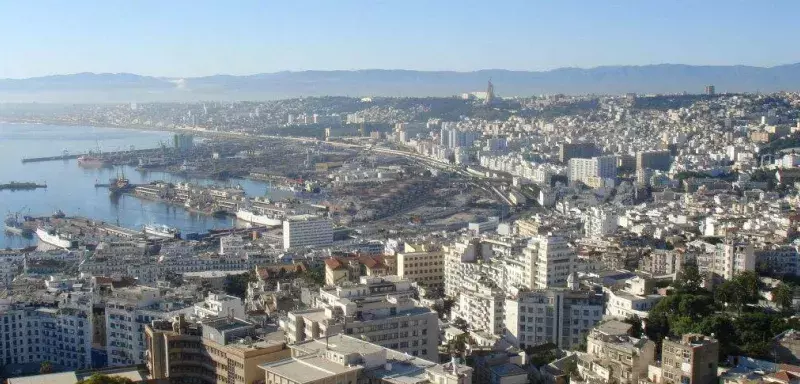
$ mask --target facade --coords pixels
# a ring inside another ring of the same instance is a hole
[[[718,382],[717,373],[717,364],[719,356],[719,344],[716,340],[700,334],[685,334],[678,340],[664,339],[662,347],[662,362],[661,369],[662,373],[661,384],[710,384]]]
[[[613,320],[602,324],[591,330],[587,338],[587,353],[593,357],[592,366],[592,371],[610,372],[610,376],[621,384],[638,383],[640,378],[647,378],[648,366],[655,361],[655,343],[645,338],[638,339],[628,335],[631,324]]]
[[[92,319],[91,306],[71,306],[60,308],[36,308],[10,303],[0,304],[0,328],[5,336],[4,342],[0,344],[0,361],[5,365],[15,364],[36,363],[47,361],[69,369],[85,369],[92,368],[91,359],[92,337]]]
[[[726,240],[725,242],[716,245],[714,252],[701,255],[698,255],[697,260],[699,269],[704,272],[710,273],[724,280],[728,280],[737,274],[747,271],[755,271],[756,261],[753,244]]]
[[[143,363],[145,359],[146,346],[144,336],[144,327],[153,320],[170,318],[185,313],[190,313],[194,307],[180,303],[175,303],[162,299],[160,289],[138,286],[133,288],[118,289],[113,292],[113,296],[107,300],[105,311],[106,337],[106,348],[109,366],[123,366]]]
[[[560,289],[547,289],[522,292],[505,300],[505,323],[504,336],[507,341],[516,346],[523,349],[530,346],[535,346],[551,343],[562,349],[569,349],[581,344],[589,331],[603,319],[603,296],[590,291],[584,291]]]
[[[559,148],[559,161],[562,163],[567,163],[574,158],[590,158],[594,156],[599,152],[594,143],[562,143]]]
[[[660,151],[651,151],[637,152],[636,157],[636,169],[639,170],[650,169],[662,171],[669,171],[671,164],[671,155],[669,151],[664,150]]]
[[[437,364],[423,358],[413,357],[346,335],[337,335],[332,337],[306,341],[291,346],[291,357],[281,360],[260,365],[264,372],[264,384],[275,384],[382,383],[391,384],[416,383],[457,384],[472,384],[473,368],[452,361],[446,364]]]
[[[593,185],[597,183],[597,179],[601,180],[612,179],[616,178],[617,170],[617,161],[615,156],[600,156],[589,158],[574,158],[569,160],[569,169],[568,178],[571,183],[580,182],[589,185]]]
[[[525,256],[525,278],[528,282],[528,287],[538,289],[567,286],[567,279],[576,269],[576,255],[574,250],[567,240],[558,236],[546,235],[540,235],[532,238],[523,252]]]
[[[598,238],[610,235],[617,231],[618,224],[617,215],[612,210],[599,207],[591,207],[584,215],[584,232],[587,237],[593,237]]]
[[[639,270],[647,273],[653,276],[673,275],[680,271],[683,263],[683,256],[680,252],[672,250],[661,250],[655,249],[643,257]]]
[[[321,288],[316,302],[317,308],[289,312],[287,317],[280,321],[281,328],[286,332],[289,343],[294,344],[340,333],[356,336],[382,346],[424,358],[435,358],[439,341],[438,320],[436,313],[426,308],[418,306],[412,297],[415,293],[412,289],[411,282],[392,276],[384,277],[361,277],[361,284],[349,284],[344,286]]]
[[[288,249],[296,247],[315,246],[323,246],[333,244],[333,228],[332,223],[329,219],[311,215],[300,215],[287,218],[283,223],[283,243],[284,249]]]
[[[797,246],[789,245],[769,245],[755,251],[755,261],[757,270],[774,275],[800,275],[800,253]]]
[[[264,373],[258,365],[286,358],[291,354],[284,341],[264,340],[255,339],[255,325],[242,320],[228,317],[208,319],[201,323],[188,323],[182,315],[172,320],[156,320],[145,327],[144,334],[147,346],[146,364],[153,380],[168,380],[173,383],[196,383],[249,384],[264,381]]]
[[[440,249],[433,249],[431,246],[411,244],[405,244],[404,252],[398,252],[396,256],[396,269],[397,275],[401,278],[415,282],[427,288],[440,289],[444,288],[444,252]]]
[[[504,300],[504,293],[499,289],[493,286],[477,282],[465,286],[458,296],[457,306],[454,307],[451,318],[460,318],[466,321],[472,331],[484,331],[496,335],[502,334],[504,318],[503,304]]]
[[[241,298],[225,294],[215,293],[210,293],[203,302],[194,305],[194,315],[199,318],[232,317],[241,318],[245,318],[245,310]]]

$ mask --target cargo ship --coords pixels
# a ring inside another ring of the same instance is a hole
[[[258,213],[251,209],[243,208],[239,208],[236,213],[237,219],[248,222],[261,225],[268,226],[278,226],[282,225],[283,219],[283,215],[270,214],[262,213]]]
[[[44,243],[60,248],[67,249],[74,248],[77,242],[72,240],[66,236],[62,235],[58,231],[51,227],[37,227],[36,234],[39,240]]]
[[[110,180],[109,187],[109,194],[112,196],[117,196],[123,193],[127,192],[132,191],[134,187],[130,183],[128,179],[123,175],[122,175]]]
[[[165,239],[172,239],[180,237],[180,229],[170,227],[165,225],[155,224],[151,224],[149,225],[144,225],[144,233],[150,237],[160,238]]]
[[[77,158],[78,165],[84,167],[102,167],[107,164],[105,160],[98,156],[90,155],[82,155]]]

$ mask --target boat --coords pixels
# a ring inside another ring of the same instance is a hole
[[[101,158],[97,156],[91,155],[82,155],[77,158],[78,166],[87,167],[102,167],[106,165],[106,161]]]
[[[283,217],[278,215],[258,213],[251,209],[243,208],[239,208],[236,213],[237,219],[256,224],[268,226],[278,226],[282,225],[283,221]]]
[[[59,210],[56,210],[52,216],[52,218],[58,219],[62,219],[66,217],[66,215],[62,210],[58,209]]]
[[[7,232],[25,237],[29,237],[32,236],[33,232],[32,230],[24,225],[24,221],[19,221],[19,214],[11,214],[9,213],[4,221],[4,228],[6,232]]]
[[[131,191],[133,189],[133,185],[131,185],[128,179],[123,175],[121,175],[116,178],[111,179],[109,185],[109,194],[113,196],[119,195],[125,192]]]
[[[68,249],[75,247],[75,242],[60,233],[52,227],[38,227],[36,230],[36,235],[40,241],[59,248]]]
[[[147,225],[144,225],[144,233],[151,237],[167,239],[172,239],[180,237],[180,231],[179,229],[159,224],[151,224]]]

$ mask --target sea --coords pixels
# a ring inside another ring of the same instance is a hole
[[[0,183],[15,181],[47,184],[47,189],[14,191],[6,190],[0,191],[0,218],[5,219],[7,214],[38,216],[48,216],[59,210],[70,216],[81,216],[139,230],[146,224],[162,224],[178,228],[184,233],[202,233],[212,229],[220,229],[241,226],[233,217],[216,217],[190,212],[180,206],[145,200],[127,195],[112,199],[106,188],[95,188],[95,183],[105,183],[122,173],[135,185],[159,180],[176,183],[186,181],[202,185],[241,186],[248,196],[271,196],[277,198],[286,197],[290,192],[269,189],[266,183],[245,179],[234,179],[223,181],[189,178],[162,172],[138,171],[133,166],[119,166],[107,168],[84,168],[79,166],[76,160],[61,160],[41,162],[22,163],[22,158],[57,156],[66,151],[77,154],[99,149],[104,152],[136,149],[157,148],[163,143],[172,144],[172,134],[168,132],[85,126],[67,126],[36,124],[16,124],[0,122]],[[7,233],[0,228],[0,248],[19,248],[38,244],[35,236],[30,239]]]

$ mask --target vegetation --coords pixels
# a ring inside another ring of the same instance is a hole
[[[100,374],[94,374],[88,378],[77,382],[76,384],[133,384],[134,382],[130,379],[118,376],[111,376]]]
[[[242,298],[246,296],[248,285],[248,283],[256,281],[255,271],[252,270],[245,274],[229,276],[226,281],[225,288],[225,292],[230,295],[240,297]]]
[[[644,331],[642,323],[642,319],[637,315],[632,315],[624,320],[624,322],[633,325],[629,333],[632,337],[639,338],[643,337]]]
[[[780,308],[785,311],[789,311],[792,307],[794,294],[794,288],[788,284],[782,282],[773,290],[772,295],[772,301]]]
[[[39,370],[40,374],[45,374],[52,373],[53,371],[53,367],[51,362],[49,361],[44,361],[40,364],[40,368]]]
[[[752,310],[748,305],[758,301],[758,277],[753,273],[743,273],[716,287],[713,294],[700,286],[701,279],[696,266],[689,265],[676,278],[675,291],[663,299],[650,311],[646,324],[646,335],[657,344],[659,352],[664,337],[677,337],[689,333],[699,333],[712,336],[720,342],[720,361],[733,354],[740,354],[763,359],[770,359],[769,342],[776,334],[800,325],[797,319],[786,319],[778,313],[767,313],[758,308]]]

